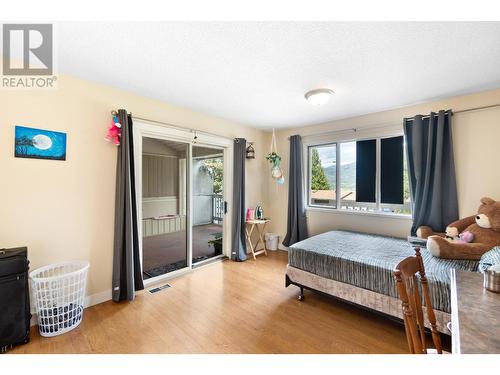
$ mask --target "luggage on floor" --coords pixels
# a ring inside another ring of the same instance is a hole
[[[16,344],[25,343],[29,342],[30,319],[31,321],[29,292],[28,285],[28,275],[29,263],[27,257],[27,248],[24,247],[9,249],[0,249],[0,353],[4,352]]]

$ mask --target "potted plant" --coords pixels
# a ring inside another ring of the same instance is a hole
[[[213,246],[214,248],[214,253],[217,254],[222,254],[222,232],[217,232],[219,233],[214,233],[211,235],[215,238],[213,239],[208,241],[209,245]]]
[[[273,151],[266,156],[266,159],[270,162],[272,166],[271,169],[271,173],[272,177],[278,181],[278,183],[282,184],[284,182],[283,173],[280,166],[281,161],[281,157],[277,153]]]

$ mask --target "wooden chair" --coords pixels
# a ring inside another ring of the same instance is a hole
[[[436,320],[431,300],[423,262],[419,248],[415,248],[416,256],[407,258],[401,261],[394,269],[393,274],[395,278],[399,296],[402,302],[405,329],[410,352],[413,354],[428,354],[437,351],[438,354],[442,354],[441,338],[436,326]],[[424,326],[424,316],[421,297],[418,286],[418,282],[417,273],[418,273],[424,298],[428,320],[431,326],[432,339],[436,349],[427,349]]]

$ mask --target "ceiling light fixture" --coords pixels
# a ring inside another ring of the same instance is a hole
[[[306,100],[313,105],[317,106],[321,106],[329,101],[334,92],[330,89],[325,88],[322,88],[318,89],[312,90],[306,93],[305,96]]]

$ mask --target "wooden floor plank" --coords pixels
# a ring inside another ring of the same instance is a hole
[[[307,290],[304,302],[297,301],[298,289],[294,286],[284,288],[284,276],[287,260],[286,252],[279,251],[244,262],[225,261],[202,267],[191,273],[169,281],[173,287],[154,294],[139,292],[134,302],[115,303],[110,301],[86,309],[80,327],[64,335],[52,338],[42,338],[33,327],[31,343],[13,349],[11,353],[407,353],[406,339],[403,326],[385,318]]]

